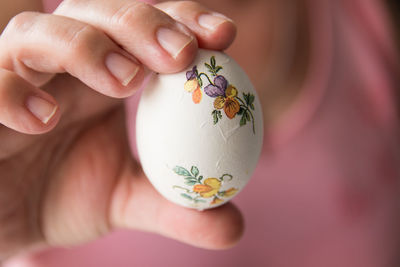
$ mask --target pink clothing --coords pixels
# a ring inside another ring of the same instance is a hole
[[[397,55],[388,29],[388,16],[379,0],[309,0],[312,54],[309,72],[303,91],[296,102],[275,127],[266,132],[263,152],[257,169],[248,186],[234,201],[243,211],[246,222],[246,231],[242,240],[236,247],[226,251],[209,251],[195,248],[152,234],[133,231],[120,231],[93,243],[69,250],[59,249],[36,256],[20,266],[120,266],[262,266],[285,267],[380,267],[387,266],[396,253],[397,233],[400,224],[398,195],[399,171],[398,127],[395,88],[399,81],[399,67],[396,59]],[[136,101],[131,99],[130,110],[134,110]]]

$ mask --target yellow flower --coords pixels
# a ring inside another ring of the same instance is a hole
[[[222,109],[224,107],[225,103],[225,98],[223,96],[219,96],[215,99],[214,103],[214,107],[217,109]]]
[[[218,204],[223,202],[223,200],[217,197],[215,197],[211,203],[211,204],[215,205],[213,204]]]
[[[192,93],[192,99],[195,104],[201,103],[200,102],[202,98],[202,92],[198,81],[195,77],[194,79],[187,80],[184,85],[184,88],[187,92]]]
[[[238,189],[234,188],[231,188],[227,190],[224,192],[224,197],[230,197],[234,195],[238,192]]]
[[[235,86],[229,85],[226,90],[225,93],[226,97],[222,96],[217,96],[214,102],[214,106],[216,109],[220,109],[224,108],[225,114],[226,112],[227,117],[231,119],[235,117],[235,115],[239,112],[240,108],[240,104],[235,98],[237,95],[238,91]]]
[[[208,179],[204,180],[204,184],[196,185],[194,186],[193,191],[200,194],[202,197],[207,198],[213,197],[213,196],[217,194],[221,186],[221,182],[219,179],[215,178],[206,178]]]
[[[200,87],[197,79],[191,79],[187,81],[186,81],[184,85],[184,89],[188,92],[192,92],[199,88]]]
[[[226,90],[225,93],[227,98],[233,98],[237,96],[238,90],[233,85],[229,85]]]

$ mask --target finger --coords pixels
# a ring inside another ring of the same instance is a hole
[[[104,33],[89,25],[69,18],[53,15],[30,12],[25,12],[14,17],[0,38],[0,66],[14,71],[30,82],[38,86],[47,82],[53,76],[43,73],[59,73],[66,72],[76,77],[93,89],[109,96],[118,97],[124,97],[132,94],[141,84],[144,74],[143,67],[136,60],[117,45]]]
[[[131,175],[126,175],[117,186],[113,198],[111,209],[111,224],[115,227],[119,227],[143,230],[158,233],[167,237],[198,247],[210,249],[225,249],[231,247],[238,242],[242,235],[244,226],[242,217],[240,211],[233,205],[229,203],[211,210],[199,211],[178,206],[168,201],[155,191],[143,174],[140,178],[133,180]]]
[[[236,35],[236,27],[232,20],[221,14],[208,9],[196,2],[190,1],[172,1],[170,2],[165,2],[155,5],[155,6],[169,15],[176,20],[186,25],[194,34],[195,32],[200,47],[208,49],[223,50],[227,48],[233,41]]]
[[[123,109],[119,108],[101,120],[97,121],[74,137],[74,143],[64,155],[61,168],[53,168],[48,175],[51,177],[41,200],[41,231],[47,243],[55,245],[72,245],[95,239],[115,228],[126,228],[144,230],[164,235],[196,246],[216,249],[229,247],[236,243],[240,237],[243,230],[243,222],[239,211],[231,205],[226,206],[213,210],[200,212],[177,206],[169,202],[158,194],[144,175],[137,162],[132,160],[127,142]],[[218,226],[214,228],[209,225]]]
[[[37,134],[46,132],[52,129],[58,122],[60,114],[57,103],[53,97],[30,84],[14,73],[6,70],[0,69],[0,123],[16,131],[29,134]]]
[[[157,72],[167,73],[180,71],[184,68],[193,60],[197,47],[197,42],[193,33],[186,27],[155,7],[139,1],[123,0],[117,0],[113,1],[105,0],[66,0],[56,9],[55,14],[70,17],[85,22],[94,26],[103,31],[126,50],[137,58],[145,65]]]

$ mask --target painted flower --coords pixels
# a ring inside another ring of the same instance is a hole
[[[231,119],[235,117],[235,115],[239,112],[240,108],[240,103],[234,98],[238,95],[238,90],[232,85],[228,85],[228,81],[222,76],[220,75],[215,77],[214,84],[209,85],[204,88],[204,92],[209,96],[215,98],[214,105],[215,109],[224,109],[226,116]]]
[[[219,179],[215,178],[207,178],[204,182],[203,184],[198,184],[193,187],[193,191],[200,194],[202,197],[206,198],[210,198],[216,195],[218,192],[221,186],[221,182]]]
[[[184,88],[187,92],[192,93],[192,99],[195,104],[201,103],[200,102],[202,98],[202,93],[201,88],[198,81],[197,76],[197,66],[194,66],[190,72],[189,70],[186,74],[187,81],[185,82],[184,87]]]
[[[213,201],[210,203],[213,205],[218,204],[224,202],[224,200],[217,197],[214,197]]]
[[[238,189],[234,188],[229,188],[231,189],[226,190],[223,195],[225,197],[230,197],[234,195],[238,192]]]
[[[197,78],[197,72],[198,74],[197,65],[195,65],[192,69],[192,70],[186,72],[186,76],[187,80],[191,80]]]

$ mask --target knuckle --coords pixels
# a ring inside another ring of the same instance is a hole
[[[88,24],[86,24],[75,28],[69,32],[65,38],[66,43],[71,47],[73,51],[87,51],[92,44],[97,42],[99,39],[100,32],[94,27]]]
[[[144,20],[147,21],[151,21],[155,17],[157,13],[155,8],[148,4],[140,1],[135,1],[118,9],[113,15],[111,20],[115,24],[124,27],[131,27],[136,25]]]
[[[80,0],[65,0],[61,2],[59,6],[58,6],[56,10],[59,12],[61,10],[65,10],[70,8],[71,7],[77,6],[81,2],[83,1]]]
[[[203,9],[201,5],[199,3],[192,1],[178,1],[180,2],[175,2],[175,10],[178,12],[184,12],[188,10],[190,10]]]
[[[37,17],[38,13],[26,11],[21,13],[20,13],[13,17],[9,22],[7,26],[2,35],[4,34],[8,34],[11,32],[25,32],[29,30],[31,28],[35,18]]]

